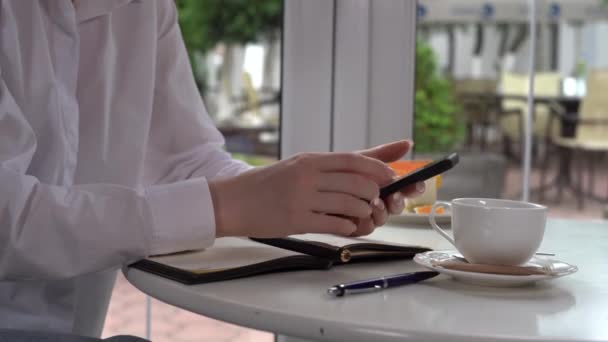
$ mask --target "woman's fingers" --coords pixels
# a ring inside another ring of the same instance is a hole
[[[384,225],[387,221],[388,215],[387,209],[383,201],[379,199],[374,199],[371,204],[372,204],[372,217],[374,225],[377,227]]]
[[[418,182],[418,183],[410,185],[406,187],[399,192],[397,192],[389,196],[385,200],[385,204],[388,209],[388,213],[392,215],[397,215],[402,213],[404,209],[404,197],[415,197],[421,194],[425,191],[425,182]]]
[[[344,236],[351,236],[357,229],[356,224],[351,220],[347,218],[317,213],[311,213],[307,220],[310,224],[307,229],[306,233],[319,233],[334,234]]]
[[[357,220],[357,229],[350,235],[354,237],[355,237],[368,235],[372,233],[376,227],[371,216],[366,218]]]
[[[408,140],[402,140],[382,145],[380,145],[370,149],[361,151],[358,153],[386,162],[392,162],[397,160],[404,156],[413,146],[413,142]]]
[[[372,213],[372,210],[368,202],[356,197],[350,195],[339,193],[319,193],[315,198],[311,209],[315,212],[357,218],[361,218],[370,217]]]
[[[352,234],[363,235],[371,233],[376,226],[384,225],[388,213],[401,213],[403,201],[391,202],[385,198],[383,209],[376,199],[373,209],[370,201],[378,198],[380,185],[390,182],[395,173],[379,159],[391,160],[407,149],[408,143],[399,143],[366,152],[367,156],[355,153],[307,154],[298,155],[265,167],[253,169],[237,176],[213,180],[209,184],[216,221],[216,236],[227,236],[277,237],[307,232],[330,233],[347,236]],[[411,195],[417,193],[415,185],[407,189],[403,189],[401,193]]]
[[[385,199],[385,204],[387,208],[388,213],[392,214],[393,215],[399,214],[403,212],[405,206],[404,199],[403,195],[401,193],[397,192],[389,196]]]
[[[369,201],[373,200],[379,196],[379,187],[375,182],[368,178],[357,174],[337,172],[324,173],[319,180],[318,190],[321,192],[331,192],[347,194]]]
[[[372,216],[356,220],[357,224],[357,230],[350,236],[362,236],[371,234],[376,228],[385,224],[388,217],[388,214],[385,206],[382,200],[376,199],[371,202],[372,208]]]
[[[426,186],[424,182],[418,182],[416,183],[408,186],[404,188],[400,191],[403,196],[408,197],[414,197],[419,195],[425,192],[426,188]]]
[[[383,184],[391,180],[394,176],[394,171],[382,161],[356,153],[333,153],[318,156],[318,165],[321,172],[340,172],[355,173],[370,178],[378,184]]]

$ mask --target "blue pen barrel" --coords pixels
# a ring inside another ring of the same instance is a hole
[[[435,276],[440,273],[433,271],[426,271],[424,272],[414,272],[407,275],[409,276],[400,275],[390,276],[384,277],[387,283],[387,287],[391,287],[411,284],[426,280]]]
[[[360,290],[370,288],[374,289],[375,288],[386,288],[386,281],[382,278],[378,278],[378,279],[359,281],[360,282],[355,282],[349,283],[346,287],[347,290]]]
[[[340,297],[349,294],[378,291],[387,288],[416,283],[433,277],[439,274],[438,272],[430,271],[422,271],[418,272],[414,272],[394,275],[371,279],[336,285],[328,289],[329,294]]]

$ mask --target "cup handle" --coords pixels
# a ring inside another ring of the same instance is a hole
[[[448,240],[451,244],[455,246],[455,242],[452,236],[451,236],[442,229],[436,222],[435,216],[437,207],[449,207],[451,213],[452,206],[451,203],[447,202],[437,201],[432,207],[430,211],[429,220],[432,228],[443,237]]]

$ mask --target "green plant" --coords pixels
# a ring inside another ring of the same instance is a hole
[[[415,114],[414,119],[414,130],[415,148],[417,152],[443,152],[451,149],[461,142],[464,136],[465,128],[464,122],[458,114],[459,110],[450,81],[439,74],[436,57],[431,47],[425,42],[418,39],[416,46]]]
[[[586,74],[587,70],[587,65],[585,61],[580,60],[576,62],[574,69],[573,76],[580,78],[584,78]]]
[[[179,22],[187,49],[197,76],[204,74],[204,70],[197,70],[198,65],[195,61],[197,56],[203,55],[220,43],[231,45],[245,44],[267,38],[271,38],[278,33],[282,25],[282,0],[179,0],[177,4],[179,16]]]
[[[180,0],[178,4],[179,20],[183,33],[185,42],[189,49],[204,53],[211,49],[220,42],[231,44],[244,44],[254,41],[266,35],[274,35],[281,26],[282,17],[281,12],[282,0]]]

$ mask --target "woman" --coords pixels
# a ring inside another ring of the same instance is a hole
[[[78,314],[82,298],[103,296],[110,288],[83,289],[107,271],[149,255],[209,246],[217,236],[276,237],[308,232],[363,236],[385,222],[387,213],[398,213],[404,208],[401,194],[384,203],[378,199],[379,186],[390,181],[394,173],[383,163],[400,158],[410,147],[409,141],[398,142],[359,153],[304,154],[256,170],[231,158],[222,148],[223,140],[206,113],[194,83],[180,31],[173,1],[99,0],[2,1],[0,9],[0,318],[0,328],[9,328],[99,334],[101,327],[85,329]]]

